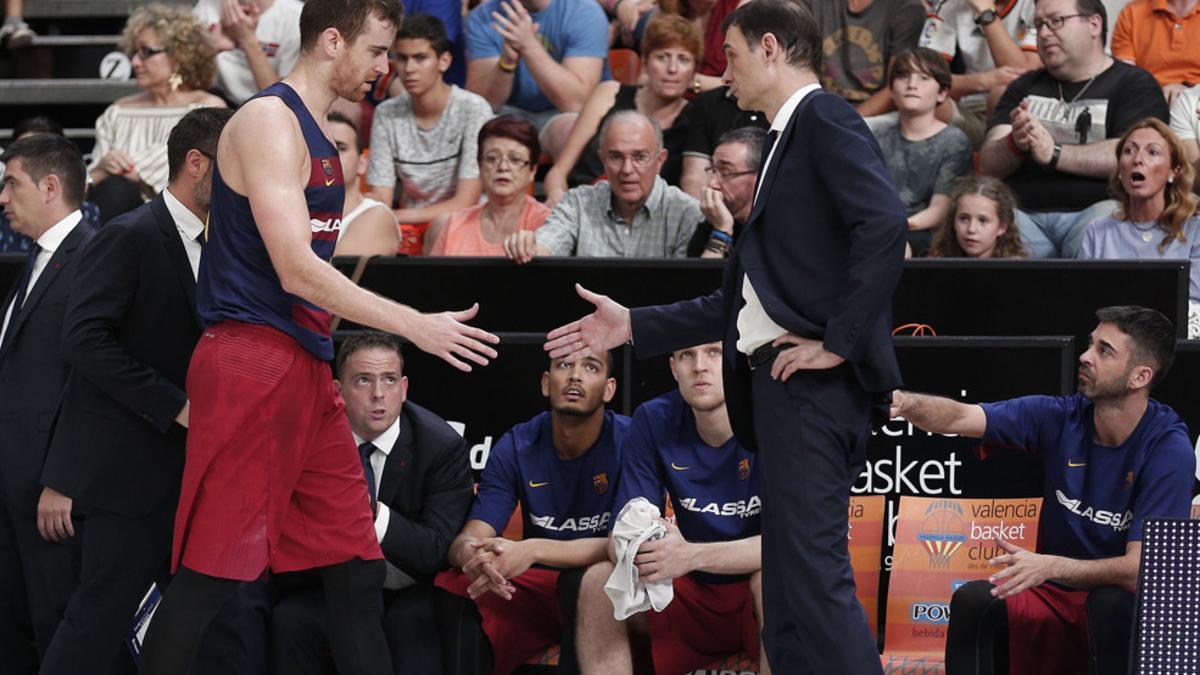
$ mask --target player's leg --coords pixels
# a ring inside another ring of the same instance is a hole
[[[757,624],[760,630],[758,670],[759,675],[771,675],[771,670],[761,638],[761,629],[764,620],[762,596],[762,585],[761,570],[752,574],[749,580],[749,584],[754,602],[754,613]]]
[[[494,660],[491,644],[482,626],[483,621],[480,611],[473,600],[438,587],[436,591],[437,614],[441,632],[443,672],[447,675],[492,675]]]
[[[636,614],[624,622],[615,620],[613,606],[603,588],[614,568],[612,562],[604,561],[591,566],[584,575],[579,592],[576,640],[581,674],[607,674],[633,673],[633,654],[630,630],[648,634],[648,627],[644,614]]]
[[[1094,589],[1089,593],[1085,604],[1090,648],[1091,672],[1097,675],[1113,675],[1131,672],[1133,653],[1133,630],[1136,602],[1135,595],[1114,585]]]
[[[334,659],[340,672],[368,675],[393,675],[393,669],[381,622],[383,613],[382,586],[387,571],[383,559],[370,560],[353,559],[345,562],[320,568],[324,590],[326,617],[326,629]]]
[[[178,572],[165,593],[149,626],[140,660],[140,674],[145,675],[175,675],[189,672],[207,627],[222,607],[237,590],[241,582],[206,575],[181,566]]]
[[[951,601],[951,618],[947,631],[946,654],[946,668],[949,675],[969,674],[988,675],[1007,672],[1007,631],[1008,619],[1005,601],[991,595],[992,584],[981,580],[967,583],[954,592]],[[1003,669],[996,667],[1002,658]]]

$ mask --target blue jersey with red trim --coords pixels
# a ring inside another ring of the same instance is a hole
[[[503,531],[518,501],[522,506],[523,538],[546,538],[562,541],[605,536],[611,527],[610,516],[621,470],[620,447],[629,423],[629,418],[606,410],[601,433],[592,446],[580,456],[570,459],[558,458],[552,440],[551,413],[545,412],[526,422],[517,425],[503,435],[491,450],[468,520],[480,520],[490,525],[498,533]]]
[[[228,320],[271,326],[291,336],[306,350],[321,360],[332,360],[331,313],[283,290],[253,216],[248,198],[230,189],[214,164],[211,204],[206,245],[201,261],[196,293],[198,311],[205,326]],[[304,191],[312,233],[311,250],[326,262],[332,258],[340,228],[344,198],[343,176],[336,148],[323,133],[296,92],[284,82],[276,82],[253,97],[277,96],[296,114],[308,149],[311,171]]]

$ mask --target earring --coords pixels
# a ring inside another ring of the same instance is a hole
[[[1174,180],[1174,176],[1169,176],[1168,179],[1168,184],[1173,184]]]
[[[178,72],[174,72],[168,79],[168,82],[171,88],[172,92],[176,91],[182,86],[183,82],[183,78]]]

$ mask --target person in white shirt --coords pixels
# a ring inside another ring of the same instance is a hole
[[[327,114],[328,129],[339,155],[344,178],[345,201],[334,256],[355,256],[396,255],[400,240],[398,224],[392,211],[384,202],[362,195],[361,182],[367,171],[367,160],[363,153],[361,135],[351,119],[336,111]]]
[[[298,59],[300,38],[299,19],[303,4],[300,0],[198,0],[192,11],[208,28],[211,43],[217,50],[217,83],[224,91],[232,104],[239,104],[289,73]]]

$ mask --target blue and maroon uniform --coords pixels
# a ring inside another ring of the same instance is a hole
[[[479,520],[490,525],[498,534],[503,532],[518,502],[522,507],[523,539],[544,538],[562,541],[607,536],[621,467],[620,448],[630,421],[628,417],[606,410],[601,433],[593,445],[578,458],[559,459],[553,446],[551,414],[547,411],[505,433],[491,450],[468,520]],[[509,602],[490,592],[476,599],[484,631],[493,646],[495,674],[508,674],[544,648],[559,642],[563,628],[557,593],[558,570],[535,566],[510,581],[518,589]],[[470,581],[459,569],[439,573],[435,585],[466,598]]]
[[[708,446],[698,435],[694,411],[676,390],[642,404],[634,413],[622,452],[623,467],[613,516],[631,499],[643,497],[663,510],[669,494],[679,531],[686,540],[699,543],[743,540],[760,534],[761,501],[756,457],[732,437],[719,447]],[[695,572],[673,580],[675,599],[661,612],[648,612],[655,672],[662,673],[691,672],[729,654],[743,652],[753,657],[758,654],[759,630],[747,576]]]
[[[187,389],[191,406],[186,467],[176,520],[173,563],[216,577],[253,580],[268,567],[279,572],[336,564],[354,558],[381,559],[360,460],[327,364],[333,355],[329,312],[283,290],[253,216],[248,198],[230,189],[215,166],[208,235],[197,284],[197,308],[206,327],[189,369]],[[294,90],[280,81],[256,95],[279,97],[295,114],[308,149],[311,167],[305,193],[312,233],[312,251],[324,260],[331,259],[340,225],[344,191],[338,154]]]

